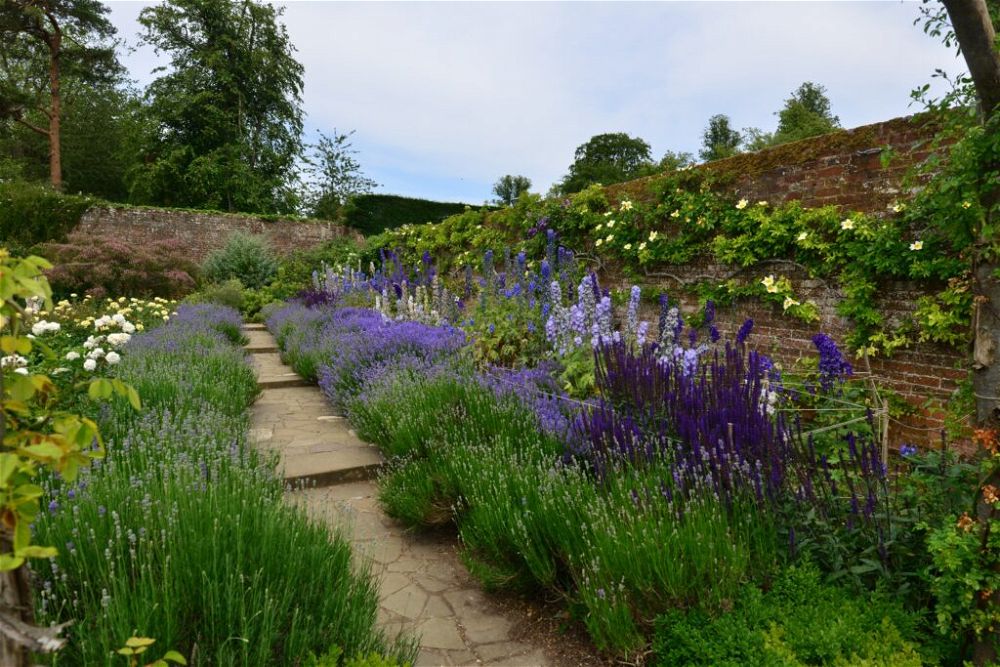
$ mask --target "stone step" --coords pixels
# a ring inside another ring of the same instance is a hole
[[[310,382],[293,373],[293,374],[278,376],[266,376],[258,377],[258,386],[262,389],[274,389],[292,387],[308,387],[313,385]]]
[[[385,463],[380,459],[368,461],[369,455],[359,453],[355,456],[348,456],[342,451],[330,457],[330,461],[325,462],[313,460],[317,457],[311,457],[301,462],[295,457],[285,457],[284,480],[294,488],[325,487],[351,482],[375,480]]]
[[[254,354],[275,353],[279,352],[279,348],[275,345],[259,344],[247,345],[243,348],[248,352]]]
[[[266,331],[266,325],[262,323],[244,323],[242,327],[244,331]]]

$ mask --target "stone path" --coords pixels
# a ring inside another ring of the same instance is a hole
[[[287,480],[306,483],[291,494],[293,501],[302,503],[312,514],[348,531],[361,558],[369,558],[381,583],[379,621],[391,636],[404,631],[419,638],[422,646],[416,666],[469,665],[547,666],[559,663],[541,647],[515,639],[529,618],[503,610],[483,593],[458,559],[453,538],[412,534],[379,509],[373,477],[382,461],[377,449],[359,440],[341,415],[336,414],[317,387],[309,386],[280,361],[273,338],[259,325],[245,326],[262,393],[253,407],[253,438],[259,447],[279,452]]]

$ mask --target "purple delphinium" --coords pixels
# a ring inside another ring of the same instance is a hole
[[[836,385],[842,384],[846,378],[852,375],[852,367],[844,358],[841,352],[833,339],[825,333],[819,333],[811,338],[819,353],[819,381],[821,389],[825,392],[832,391]]]

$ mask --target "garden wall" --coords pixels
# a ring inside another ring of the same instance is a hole
[[[699,167],[725,175],[723,188],[751,201],[766,200],[774,204],[795,199],[810,207],[833,205],[875,215],[888,212],[895,203],[910,198],[902,183],[906,171],[932,154],[931,142],[937,127],[924,115],[887,121],[713,162]],[[796,286],[796,297],[817,302],[821,317],[820,324],[807,324],[782,314],[781,308],[752,298],[718,311],[721,328],[733,335],[746,318],[753,318],[755,345],[785,363],[816,354],[811,339],[817,331],[823,331],[842,341],[851,324],[836,314],[836,304],[844,297],[835,285],[811,279],[790,261],[760,264],[741,272],[730,266],[706,265],[658,266],[643,281],[644,286],[663,289],[686,304],[688,312],[697,308],[697,297],[684,287],[705,279],[722,281],[731,277],[759,280],[759,274],[774,273],[789,276]],[[913,407],[915,413],[890,422],[890,440],[894,446],[911,442],[925,447],[940,445],[944,414],[941,406],[951,398],[968,374],[968,350],[922,342],[887,358],[851,359],[858,373],[869,373]],[[917,299],[943,286],[897,282],[883,286],[879,298],[888,323],[897,324],[913,312]],[[611,201],[628,196],[641,200],[648,191],[649,178],[608,187]],[[626,287],[632,282],[610,270],[601,279],[610,287]],[[885,165],[882,157],[892,155]],[[655,312],[646,314],[655,321]]]
[[[266,236],[279,254],[288,254],[295,249],[306,249],[340,237],[362,239],[359,233],[336,223],[315,220],[269,219],[233,214],[134,207],[111,207],[99,206],[91,208],[84,213],[74,231],[92,235],[109,236],[137,244],[143,244],[158,240],[173,239],[181,241],[189,250],[191,259],[199,263],[210,252],[223,246],[230,235],[238,231]]]

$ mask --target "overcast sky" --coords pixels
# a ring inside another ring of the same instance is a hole
[[[706,120],[715,113],[727,113],[737,128],[755,126],[770,130],[776,125],[775,111],[801,82],[810,80],[826,86],[834,112],[848,128],[913,113],[909,91],[929,81],[936,67],[955,73],[965,68],[952,52],[914,25],[920,2],[725,2],[463,3],[287,2],[283,19],[305,70],[304,104],[307,132],[355,129],[354,143],[365,172],[380,184],[379,192],[477,204],[491,198],[491,184],[504,173],[524,174],[541,193],[566,173],[576,147],[596,134],[622,131],[647,140],[657,160],[666,150],[697,152]],[[120,36],[135,46],[142,1],[109,2]],[[148,84],[157,57],[146,48],[123,53],[123,60],[139,84]]]

